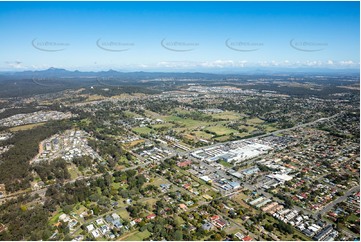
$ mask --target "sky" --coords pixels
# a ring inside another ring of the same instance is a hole
[[[360,62],[360,11],[359,2],[0,2],[0,71],[42,70],[52,67],[86,71],[114,70],[127,71],[240,71],[250,68],[325,68],[336,69],[359,68]]]

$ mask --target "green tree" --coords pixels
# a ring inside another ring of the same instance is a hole
[[[179,241],[183,240],[183,234],[181,230],[176,230],[174,234],[174,240]]]

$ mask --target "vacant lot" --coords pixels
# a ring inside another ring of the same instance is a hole
[[[133,131],[138,134],[151,134],[149,133],[153,130],[147,127],[135,127],[137,128],[133,128]]]
[[[217,126],[212,126],[205,129],[207,131],[214,133],[219,136],[226,135],[228,135],[232,133],[239,133],[236,130],[225,127],[220,125],[215,125]]]
[[[28,130],[34,128],[38,126],[40,126],[45,124],[44,122],[42,123],[30,124],[18,126],[10,128],[8,129],[12,132],[20,131],[24,130]]]
[[[125,144],[125,146],[127,146],[129,148],[133,148],[133,147],[138,145],[139,144],[144,143],[144,140],[142,139],[140,140],[136,140]]]
[[[252,118],[247,120],[247,124],[253,125],[251,124],[255,125],[264,123],[264,121],[258,118]]]
[[[213,135],[205,132],[203,131],[198,131],[194,132],[194,133],[197,138],[209,140],[213,137]]]
[[[98,95],[89,95],[86,100],[87,101],[92,101],[101,100],[105,98],[104,96]]]
[[[241,193],[234,195],[232,198],[232,200],[238,203],[243,207],[248,208],[250,208],[250,206],[244,202],[244,199],[248,198],[246,197],[248,196],[242,193]]]
[[[127,241],[142,241],[147,239],[151,234],[148,230],[144,230],[146,231],[140,232],[140,231],[134,234],[133,234],[125,239]]]
[[[220,119],[230,121],[236,121],[240,119],[241,119],[241,115],[235,112],[228,111],[224,112],[215,114],[212,114],[212,117],[216,119]]]

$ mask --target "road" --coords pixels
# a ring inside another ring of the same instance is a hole
[[[28,194],[33,195],[38,194],[43,197],[44,196],[45,196],[46,191],[52,184],[48,185],[47,185],[40,189],[36,190],[32,190],[20,191],[12,194],[8,194],[8,195],[1,198],[0,199],[0,204],[10,199],[17,197],[21,195]],[[101,173],[97,174],[89,176],[80,176],[75,179],[69,180],[64,181],[63,184],[66,184],[73,183],[80,180],[88,179],[92,179],[100,177],[104,175],[106,173]],[[152,162],[148,162],[138,165],[134,165],[134,166],[123,169],[122,171],[125,171],[142,167],[147,167]],[[111,174],[114,172],[108,172]]]
[[[254,137],[247,139],[243,139],[246,140],[250,140],[256,138],[265,137],[270,135],[274,135],[288,130],[298,129],[296,128],[304,127],[337,117],[337,116],[342,114],[342,112],[326,118],[323,118],[307,123],[295,126],[290,128],[279,130],[269,133],[255,137]],[[30,191],[25,191],[21,193],[17,193],[16,195],[11,195],[4,197],[0,199],[0,203],[12,197],[22,195],[20,194],[30,193],[33,195],[37,193],[37,194],[41,195],[45,195],[46,189],[51,185],[48,185],[43,188],[35,191],[29,192]],[[226,173],[225,171],[219,170],[201,161],[201,165],[206,166],[213,172],[217,172],[217,174],[227,178],[230,179],[230,178]],[[88,179],[93,179],[101,176],[105,174],[102,173],[90,176],[80,176],[76,179],[65,181],[65,184],[69,183],[73,183],[77,180]],[[135,165],[131,167],[126,168],[121,171],[124,171],[138,168],[139,167],[145,167],[152,163],[153,162],[146,162],[146,163],[139,165]],[[171,149],[175,155],[177,153],[180,155],[185,155],[191,158],[190,154],[195,151],[200,149],[195,149],[185,152],[177,152]],[[214,146],[216,145],[209,145],[211,146],[202,147],[202,150],[203,149]],[[162,161],[174,155],[171,155],[166,157],[161,160]],[[221,144],[226,144],[234,141],[229,141]],[[111,174],[114,172],[108,172]],[[267,195],[271,196],[270,194]]]
[[[257,236],[248,230],[241,224],[235,221],[226,214],[219,210],[213,207],[211,207],[218,211],[218,213],[222,215],[222,217],[227,219],[230,223],[235,225],[235,226],[241,230],[244,235],[246,234],[250,235],[253,239],[255,239],[261,236]],[[203,202],[196,206],[188,210],[187,211],[187,212],[196,210],[197,209],[201,206],[205,205],[209,205],[212,202],[223,198],[233,196],[243,191],[241,190],[233,192],[224,195],[220,197],[213,199],[207,202]],[[262,241],[262,238],[261,239]]]
[[[317,212],[317,215],[321,214],[322,215],[323,215],[328,212],[337,204],[347,199],[347,197],[358,191],[360,191],[360,186],[357,186],[353,187],[346,192],[345,193],[344,195],[339,197],[325,206],[321,211]]]
[[[111,209],[113,210],[108,211],[108,212],[91,219],[87,220],[84,220],[84,224],[89,224],[94,222],[98,219],[102,218],[107,215],[110,214],[114,213],[115,212],[119,212],[121,210],[126,210],[126,208],[122,207],[124,208]],[[77,229],[70,233],[71,237],[72,236],[78,232],[81,228],[81,227],[80,225]]]
[[[339,113],[325,118],[321,118],[311,122],[298,125],[289,128],[277,130],[272,132],[249,138],[245,139],[241,139],[241,141],[253,140],[253,139],[257,138],[261,138],[266,137],[272,135],[276,135],[283,132],[292,130],[305,127],[316,124],[320,122],[324,122],[324,121],[332,119],[344,113],[342,112]],[[205,149],[217,146],[222,144],[223,145],[231,144],[231,143],[235,141],[228,141],[224,142],[221,142],[207,146],[202,146],[204,147],[194,149],[186,152],[180,152],[190,156],[190,154],[196,151]]]
[[[283,132],[305,127],[334,118],[341,114],[342,112],[326,118],[322,118],[308,123],[298,125],[290,128],[279,130],[269,133],[247,139],[243,139],[243,141],[255,139],[278,134]],[[26,191],[14,194],[10,194],[7,196],[0,199],[0,203],[1,203],[13,197],[16,197],[23,194],[29,194],[33,195],[38,194],[43,197],[45,195],[47,188],[51,185],[48,185],[43,188],[35,191]],[[355,191],[360,189],[359,186],[351,189],[343,196],[337,199],[329,204],[323,209],[319,213],[323,214],[330,210],[336,204],[342,201]],[[171,149],[174,153],[191,158],[190,154],[194,151],[216,146],[221,144],[225,145],[234,141],[227,141],[229,142],[219,143],[195,149],[185,152],[178,152]],[[69,183],[73,183],[78,180],[89,179],[93,179],[104,175],[104,173],[94,175],[90,176],[81,176],[76,179],[70,180],[64,182],[65,184]],[[217,169],[201,161],[201,165],[206,166],[213,172],[215,172],[223,177],[229,177],[225,172]],[[225,214],[219,211],[222,215],[234,224],[244,232],[249,232],[242,226],[244,225],[239,224]],[[136,165],[123,169],[123,171],[134,169],[141,167],[146,167],[153,162],[147,162],[140,165]],[[125,208],[121,208],[119,209],[115,209],[107,213],[87,221],[87,223],[93,222],[100,217]],[[260,192],[268,197],[272,197],[273,200],[281,202],[281,201],[270,194],[263,191]],[[251,190],[255,189],[255,187],[249,184],[245,184],[245,187]],[[230,196],[237,193],[228,193],[217,199]],[[207,202],[202,202],[199,206],[209,204],[211,201]],[[172,156],[168,156],[161,160],[162,161]],[[180,187],[179,188],[187,192],[190,192]],[[251,233],[250,235],[255,238],[257,237]],[[75,234],[79,229],[79,228],[72,233]],[[197,207],[191,209],[197,209],[198,205]],[[111,174],[114,172],[108,172]],[[299,208],[303,210],[305,209]]]
[[[279,133],[299,128],[308,126],[327,120],[334,118],[343,113],[342,112],[326,118],[323,118],[307,123],[295,126],[290,128],[279,130],[269,133],[254,137],[247,139],[243,139],[244,141],[249,140],[256,138],[266,137],[267,136],[279,134]],[[25,194],[31,194],[33,195],[38,194],[41,196],[45,196],[46,190],[50,185],[48,185],[36,191],[23,191],[11,194],[0,198],[0,204],[9,199]],[[173,154],[178,154],[182,156],[186,156],[193,159],[191,153],[197,150],[205,149],[211,147],[221,144],[228,144],[234,141],[227,141],[229,142],[220,143],[195,149],[185,152],[178,152],[171,149],[175,153]],[[226,172],[215,168],[203,162],[200,162],[202,166],[206,166],[210,171],[215,172],[219,175],[226,178],[230,179]],[[102,173],[90,176],[81,176],[76,179],[72,180],[65,181],[65,184],[69,183],[73,183],[77,180],[93,178],[97,178],[105,174]],[[141,165],[137,165],[127,168],[125,168],[124,171],[137,168],[138,167],[144,167],[148,166],[151,162],[147,162]],[[169,158],[170,156],[163,159]]]

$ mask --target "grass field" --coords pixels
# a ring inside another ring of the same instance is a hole
[[[231,227],[227,227],[225,230],[226,233],[229,234],[236,234],[237,232],[241,232],[242,234],[242,232],[238,227],[234,226],[229,226]]]
[[[146,231],[140,232],[140,231],[130,236],[125,239],[127,241],[142,241],[147,239],[151,234],[148,230],[144,230]]]
[[[160,114],[153,112],[149,110],[145,110],[145,115],[150,118],[155,119],[159,118]],[[163,119],[162,117],[161,119]]]
[[[233,166],[233,165],[225,161],[221,160],[219,163],[225,167],[229,168]]]
[[[149,133],[153,130],[147,127],[135,127],[137,128],[133,128],[133,130],[135,133],[142,134],[151,134]]]
[[[153,181],[149,183],[144,184],[146,185],[150,185],[150,184],[158,187],[162,184],[165,184],[170,182],[166,180],[159,177],[155,177]]]
[[[251,135],[247,132],[248,133],[245,132],[235,135],[239,138],[241,138]]]
[[[60,215],[64,214],[62,213],[64,212],[60,211],[58,212],[49,220],[49,224],[52,224],[50,225],[57,223],[59,219]]]
[[[231,134],[240,139],[249,136],[255,131],[263,127],[267,133],[276,130],[273,126],[256,117],[250,118],[246,115],[231,111],[227,111],[215,114],[206,114],[215,119],[222,120],[216,122],[211,119],[203,121],[195,120],[181,115],[191,114],[193,115],[192,111],[185,110],[177,107],[175,110],[166,114],[160,114],[145,109],[145,115],[150,118],[162,120],[166,122],[162,124],[155,124],[149,127],[139,127],[133,128],[134,132],[141,135],[147,135],[153,132],[156,134],[162,134],[166,130],[172,130],[183,137],[186,140],[197,140],[201,139],[210,140],[221,142],[229,141],[232,137]],[[231,122],[240,122],[240,126],[234,129],[227,126]],[[239,132],[238,129],[244,129],[244,132]]]
[[[219,142],[224,142],[228,140],[229,140],[230,136],[226,135],[224,136],[218,137],[213,140],[215,140]]]
[[[252,119],[247,119],[247,124],[254,125],[256,125],[264,123],[264,121],[258,118],[250,118]]]
[[[89,95],[86,100],[87,101],[92,101],[101,100],[105,98],[104,96],[98,95]]]
[[[360,217],[354,214],[351,214],[351,215],[347,217],[347,221],[350,222],[354,222],[360,219]]]
[[[238,131],[223,126],[217,125],[216,126],[212,126],[205,129],[206,130],[213,133],[217,134],[219,136],[232,134],[230,133],[238,133]]]
[[[256,130],[256,128],[252,126],[241,125],[240,127],[239,125],[239,129],[246,129],[248,133],[252,132],[252,131]]]
[[[264,126],[267,133],[268,132],[272,132],[278,129],[270,125],[266,125]]]
[[[164,128],[168,128],[168,129],[173,127],[174,125],[170,123],[166,123],[162,124],[158,124],[152,125],[152,128],[156,130],[162,129]]]
[[[248,196],[242,193],[240,193],[235,195],[232,198],[232,200],[236,202],[241,205],[241,206],[246,208],[250,208],[250,206],[244,202],[244,199],[248,198],[246,197]]]
[[[196,128],[204,126],[209,125],[209,124],[210,123],[197,120],[195,120],[188,118],[184,118],[186,119],[176,116],[166,116],[162,119],[166,120],[164,121],[173,122],[183,127],[185,127],[191,129],[196,129]]]
[[[75,204],[73,211],[78,215],[79,215],[84,212],[88,210],[87,208],[79,203],[76,205]]]
[[[73,163],[72,165],[68,165],[68,171],[70,174],[72,180],[77,178],[77,177],[81,175],[77,168]]]
[[[136,140],[125,144],[128,148],[132,148],[137,145],[145,142],[144,141],[143,139],[139,140]]]
[[[130,118],[135,117],[142,117],[142,116],[136,113],[129,111],[125,111],[123,112],[127,115],[126,116]]]
[[[10,128],[8,129],[12,132],[20,131],[24,130],[28,130],[34,128],[38,126],[44,125],[45,123],[46,122],[41,122],[43,123],[30,124],[18,126]]]
[[[214,114],[212,114],[212,117],[218,119],[233,121],[238,120],[241,118],[241,115],[235,112],[227,111],[226,112]]]
[[[159,199],[153,198],[146,198],[148,199],[144,202],[143,200],[143,204],[149,204],[152,209],[153,207],[156,203],[158,200]]]
[[[122,219],[129,219],[130,217],[128,212],[124,209],[121,210],[117,212]]]
[[[209,140],[213,137],[213,135],[202,131],[198,131],[194,132],[194,133],[197,138],[199,138]]]

